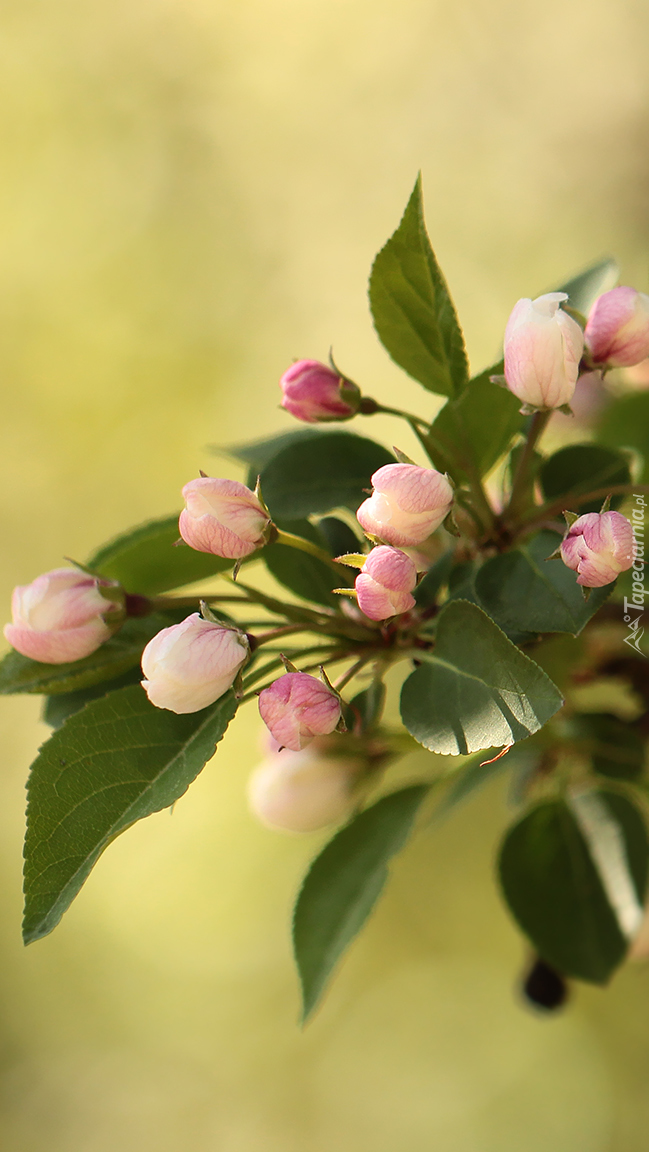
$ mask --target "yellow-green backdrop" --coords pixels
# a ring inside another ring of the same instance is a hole
[[[419,166],[424,172],[429,231],[455,295],[476,369],[493,357],[510,306],[609,251],[619,256],[625,280],[647,291],[647,116],[649,9],[639,0],[462,0],[32,0],[5,0],[0,13],[0,577],[6,616],[11,587],[90,549],[119,529],[178,507],[180,485],[214,463],[206,447],[291,426],[278,406],[277,378],[293,357],[325,357],[330,345],[347,372],[385,402],[397,387],[405,405],[425,411],[429,399],[390,363],[373,336],[364,291],[370,260],[397,222]],[[638,968],[619,974],[608,992],[581,988],[561,1018],[541,1021],[519,1006],[512,988],[526,951],[499,904],[492,878],[494,838],[510,816],[497,790],[475,800],[444,826],[421,834],[397,864],[389,892],[337,978],[321,1012],[304,1034],[296,1024],[298,1002],[288,943],[291,898],[319,837],[285,838],[259,828],[245,811],[244,781],[258,754],[259,725],[252,711],[241,717],[219,755],[176,808],[135,827],[110,848],[55,935],[23,951],[20,941],[20,859],[26,770],[45,731],[33,698],[2,701],[0,801],[0,1141],[7,1152],[557,1152],[645,1152],[649,1125],[649,973]],[[364,427],[390,443],[401,433],[381,416]]]

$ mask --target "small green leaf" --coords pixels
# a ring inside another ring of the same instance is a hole
[[[515,766],[519,771],[539,761],[539,748],[523,746],[514,748],[499,759],[495,757],[485,760],[485,752],[480,753],[461,767],[451,779],[449,786],[435,810],[435,819],[446,817],[448,813],[483,787],[492,779],[504,772],[510,770]]]
[[[449,400],[439,413],[424,439],[432,461],[439,470],[450,473],[457,482],[464,481],[477,472],[481,476],[485,475],[508,450],[514,437],[523,429],[525,419],[520,412],[520,401],[512,393],[492,382],[489,378],[500,365],[496,365],[470,381],[464,392],[454,400]]]
[[[319,435],[293,443],[283,449],[266,465],[261,474],[262,491],[273,518],[296,519],[345,507],[355,512],[366,497],[365,489],[371,488],[371,475],[382,466],[396,461],[394,456],[385,448],[373,441],[348,432],[336,431]]]
[[[24,939],[27,944],[51,932],[82,886],[101,853],[117,835],[138,820],[173,804],[186,790],[213,754],[238,706],[230,691],[215,704],[197,713],[180,715],[153,707],[139,685],[121,689],[91,703],[68,719],[41,749],[31,771],[28,787],[27,832],[25,846],[25,898]]]
[[[0,661],[0,694],[32,693],[51,695],[76,691],[114,678],[139,664],[142,651],[149,640],[163,628],[175,621],[166,615],[156,613],[146,617],[127,619],[118,632],[88,657],[75,662],[55,665],[36,662],[13,650]]]
[[[575,277],[561,285],[552,291],[566,292],[569,298],[568,303],[572,308],[586,316],[595,300],[601,294],[614,286],[618,278],[619,270],[616,261],[612,258],[604,258]]]
[[[468,383],[468,366],[462,333],[448,289],[430,244],[424,222],[421,180],[419,176],[399,227],[377,256],[372,269],[369,288],[370,304],[377,334],[393,360],[431,392],[452,396],[458,394]]]
[[[314,861],[306,876],[296,904],[293,925],[294,950],[302,987],[303,1001],[303,1019],[307,1019],[315,1007],[335,964],[360,930],[373,908],[387,880],[389,861],[405,844],[420,805],[428,791],[428,786],[416,785],[388,795],[361,813],[337,834]]]
[[[628,946],[628,940],[610,903],[601,873],[601,861],[596,866],[591,849],[573,812],[562,800],[542,802],[509,830],[502,845],[499,864],[500,879],[506,900],[516,920],[541,956],[565,975],[599,984],[605,983],[623,959]],[[601,832],[607,851],[617,854],[616,871],[629,874],[639,906],[643,904],[646,887],[648,847],[646,830],[641,814],[627,798],[611,793],[595,793],[603,818]],[[613,873],[609,868],[608,887]]]
[[[342,520],[335,517],[324,517],[318,521],[317,528],[324,538],[326,547],[332,557],[338,556],[347,553],[358,551],[359,547],[359,537],[353,531],[349,525]]]
[[[232,561],[194,550],[184,544],[174,546],[179,537],[177,515],[150,521],[120,535],[98,549],[88,560],[89,567],[107,577],[119,581],[129,593],[151,596],[184,586],[232,567]]]
[[[431,751],[446,755],[465,755],[481,749],[500,747],[524,739],[540,729],[562,706],[563,700],[555,685],[535,663],[516,648],[482,610],[469,602],[456,600],[447,604],[439,615],[435,649],[404,683],[401,695],[401,715],[406,728],[416,740]]]
[[[628,461],[621,452],[595,444],[572,444],[561,449],[542,463],[540,471],[540,480],[545,499],[552,502],[565,497],[567,508],[578,510],[580,514],[600,511],[604,499],[601,495],[590,501],[579,500],[579,496],[594,491],[623,484],[629,484],[631,479]],[[612,498],[612,507],[618,507],[624,497],[619,495]]]
[[[267,567],[276,580],[302,599],[338,609],[339,601],[332,591],[340,582],[340,578],[330,566],[316,557],[295,548],[279,543],[266,545],[261,555]],[[283,520],[276,525],[284,531],[294,534],[326,548],[326,544],[320,532],[307,520],[289,521]]]
[[[475,590],[481,605],[506,633],[534,633],[567,632],[577,636],[611,593],[615,583],[595,590],[587,602],[583,598],[581,586],[577,584],[576,574],[560,561],[547,559],[561,542],[561,537],[554,532],[543,531],[518,548],[488,559],[475,577]]]

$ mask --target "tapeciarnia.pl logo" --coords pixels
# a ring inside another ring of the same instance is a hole
[[[631,598],[624,597],[624,622],[629,626],[629,633],[623,641],[642,655],[648,655],[639,645],[645,630],[642,624],[644,612],[644,603],[647,592],[644,580],[645,561],[644,556],[644,528],[646,501],[643,494],[634,494],[636,507],[630,512],[634,536],[634,561],[631,569],[632,579],[632,589]]]

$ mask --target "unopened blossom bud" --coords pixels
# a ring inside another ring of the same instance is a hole
[[[620,367],[629,367],[637,364],[649,356],[649,296],[630,287],[619,286],[599,296],[591,309],[585,331],[585,339],[594,363]]]
[[[329,756],[312,746],[299,752],[285,750],[270,757],[253,772],[248,785],[248,797],[251,810],[264,825],[276,830],[295,832],[310,832],[347,820],[356,806],[356,785],[364,767],[361,758]]]
[[[74,569],[62,567],[37,577],[30,585],[15,587],[12,598],[12,624],[5,625],[4,634],[11,645],[20,653],[42,663],[55,664],[74,662],[91,654],[110,637],[122,621],[124,614],[119,595],[114,599],[102,594],[101,586],[108,592],[118,590],[120,586],[108,580],[104,581]]]
[[[357,512],[358,521],[366,532],[386,543],[399,547],[419,545],[442,523],[452,508],[453,489],[445,476],[434,469],[421,467],[412,464],[396,463],[382,466],[372,476],[373,494],[363,502]]]
[[[180,623],[163,629],[147,644],[142,655],[143,686],[151,703],[157,707],[180,714],[196,712],[215,702],[229,689],[249,655],[249,646],[244,635],[232,629],[204,619],[197,612]]]
[[[187,483],[181,491],[187,505],[179,520],[179,530],[182,538],[188,545],[196,550],[235,560],[248,556],[265,543],[270,522],[268,513],[254,492],[240,482],[227,479],[201,477]]]
[[[417,583],[417,570],[414,561],[402,551],[388,546],[378,546],[371,551],[362,570],[357,577],[355,583],[359,606],[365,615],[373,620],[379,621],[412,609],[415,605],[415,600],[411,593]]]
[[[566,293],[556,292],[543,295],[533,300],[525,298],[518,301],[507,322],[504,341],[504,370],[507,386],[522,402],[536,408],[545,409],[557,408],[569,403],[574,392],[584,345],[584,338],[580,326],[558,305],[569,298]]]
[[[337,726],[341,717],[341,707],[339,698],[325,683],[308,674],[299,672],[285,674],[260,693],[259,700],[259,710],[264,722],[280,746],[296,751],[301,750],[313,737],[331,733]]]
[[[628,519],[615,510],[601,513],[586,513],[574,521],[561,545],[561,558],[568,567],[578,573],[577,583],[585,587],[593,588],[608,585],[622,572],[630,568],[634,558],[634,539],[632,527]]]
[[[358,387],[327,366],[315,360],[300,360],[293,364],[281,377],[280,384],[283,393],[282,406],[294,416],[307,423],[344,420],[354,416],[358,412],[361,396]]]

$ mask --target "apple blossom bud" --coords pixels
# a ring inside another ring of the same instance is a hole
[[[15,587],[12,599],[12,611],[13,623],[5,626],[4,635],[11,645],[23,655],[42,663],[57,664],[77,661],[91,654],[112,635],[124,618],[123,604],[119,603],[119,594],[115,599],[101,593],[101,587],[114,592],[119,590],[119,585],[114,582],[97,578],[76,569],[60,568],[39,576],[30,585]]]
[[[280,384],[283,393],[282,406],[294,416],[307,423],[344,420],[354,416],[358,412],[361,396],[358,387],[327,366],[315,360],[300,360],[293,364],[281,377]]]
[[[555,292],[543,295],[533,300],[526,298],[519,300],[512,311],[506,326],[504,342],[504,370],[507,387],[524,403],[536,408],[545,409],[559,408],[570,402],[575,388],[584,346],[584,338],[580,325],[558,306],[568,298],[567,293]]]
[[[314,831],[347,819],[356,807],[356,786],[365,766],[361,758],[328,756],[313,746],[297,752],[285,750],[270,757],[253,772],[248,785],[248,795],[251,811],[266,826],[276,830],[302,833]]]
[[[366,616],[375,621],[383,620],[410,610],[415,606],[415,600],[411,593],[417,583],[417,570],[414,561],[402,551],[388,546],[379,546],[371,551],[360,574],[356,578],[355,585],[359,606]]]
[[[248,556],[265,543],[268,529],[271,522],[268,513],[255,493],[243,484],[234,480],[202,477],[186,483],[182,491],[186,506],[179,518],[179,529],[183,540],[196,550],[235,560]]]
[[[337,726],[341,717],[341,705],[338,697],[327,684],[306,673],[289,672],[275,681],[259,694],[259,711],[266,725],[281,747],[299,751],[315,736],[330,734]]]
[[[163,629],[147,644],[142,655],[143,686],[151,703],[157,707],[180,714],[196,712],[215,702],[229,689],[249,655],[249,646],[245,635],[235,630],[202,618],[197,612],[180,623]]]
[[[634,558],[634,539],[632,526],[627,518],[614,510],[601,513],[586,513],[573,522],[561,545],[561,558],[568,567],[578,573],[577,583],[585,587],[592,588],[604,586],[615,580],[619,573],[630,568]]]
[[[451,510],[453,499],[453,490],[447,478],[435,469],[420,467],[412,464],[397,463],[385,465],[372,475],[373,494],[362,503],[357,512],[357,519],[366,532],[389,544],[399,547],[419,545],[440,525]]]
[[[620,367],[634,366],[649,356],[649,296],[630,287],[619,286],[598,297],[590,312],[585,331],[585,339],[594,363]]]

